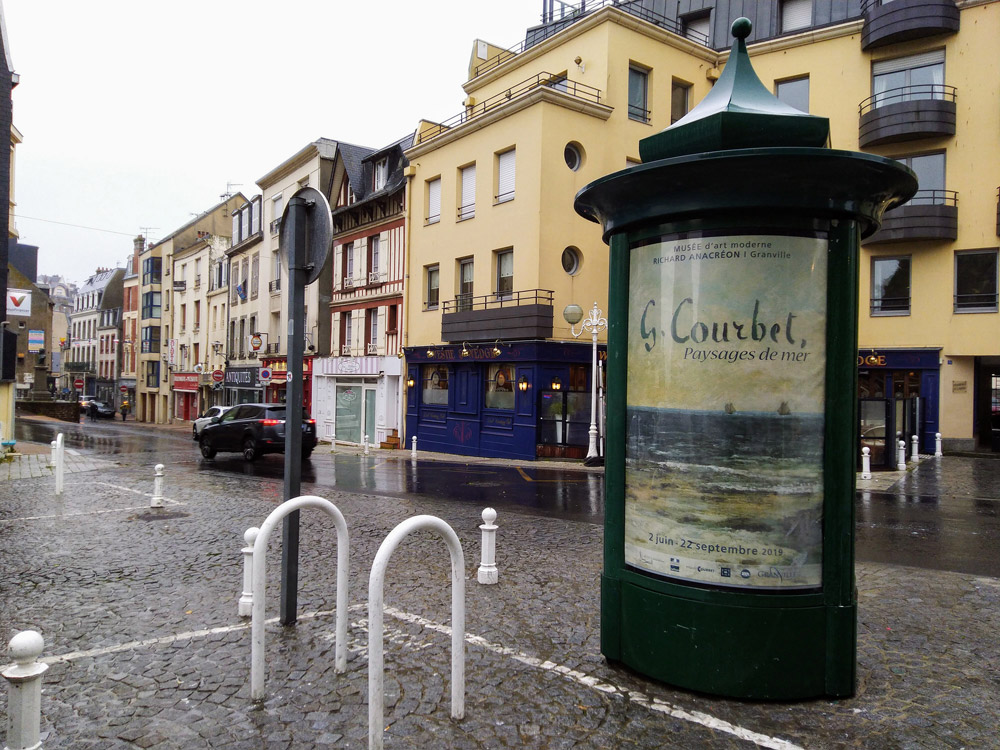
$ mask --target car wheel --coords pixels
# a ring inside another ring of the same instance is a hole
[[[215,448],[206,440],[202,440],[200,444],[200,448],[202,456],[207,459],[213,459],[217,452]]]
[[[196,427],[193,424],[192,429],[192,438],[194,441],[198,441],[199,437]]]
[[[248,437],[244,440],[242,452],[243,457],[246,461],[251,462],[255,461],[258,456],[258,453],[255,441],[252,437]]]

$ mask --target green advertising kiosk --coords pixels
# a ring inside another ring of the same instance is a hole
[[[579,192],[574,206],[580,214],[602,224],[610,250],[605,556],[602,584],[602,653],[608,658],[675,686],[737,698],[780,699],[852,695],[855,689],[857,603],[854,576],[854,507],[858,262],[860,238],[877,230],[883,212],[911,198],[918,185],[912,172],[891,159],[830,149],[828,119],[808,115],[779,102],[754,74],[745,45],[751,22],[743,17],[733,24],[734,44],[727,66],[712,91],[685,118],[639,144],[643,164],[598,180]]]

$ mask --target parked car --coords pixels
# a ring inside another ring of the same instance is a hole
[[[193,441],[198,441],[203,428],[210,423],[213,417],[219,417],[233,407],[226,406],[212,406],[204,412],[201,416],[194,420],[192,427],[193,437]]]
[[[283,453],[285,445],[285,424],[286,408],[284,404],[253,403],[234,406],[220,417],[212,417],[209,423],[202,430],[199,441],[202,456],[211,460],[218,452],[241,452],[246,461],[253,461],[263,454],[276,452]],[[308,459],[317,443],[315,422],[303,409],[302,428],[302,457]]]

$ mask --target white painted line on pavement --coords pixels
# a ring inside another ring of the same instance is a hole
[[[99,484],[140,495],[147,497],[152,497],[152,493],[145,492],[124,486],[105,482],[95,482]],[[176,505],[184,505],[187,504],[180,501],[176,501],[169,498],[163,497],[162,499],[164,503],[168,503]]]
[[[121,508],[94,510],[45,515],[7,519],[0,519],[0,524],[6,524],[27,521],[57,519],[64,518],[134,511],[149,510],[150,506],[147,505]],[[185,504],[174,501],[170,501],[175,505],[183,505]]]
[[[607,693],[618,693],[652,710],[717,731],[729,734],[772,750],[802,750],[802,748],[788,741],[755,732],[702,712],[686,710],[656,698],[652,698],[638,691],[627,690],[556,663],[530,656],[509,648],[494,644],[481,637],[466,633],[466,641],[501,655],[509,657],[526,665],[558,673],[584,686]],[[451,627],[387,606],[384,612],[397,619],[412,623],[451,636]]]
[[[477,635],[466,633],[465,640],[469,643],[535,668],[557,673],[581,685],[609,694],[619,694],[648,709],[716,731],[728,734],[770,750],[803,750],[803,748],[788,741],[755,732],[702,712],[683,709],[660,699],[651,697],[639,691],[625,689],[548,660],[543,660],[491,642]],[[72,661],[83,658],[89,658],[151,646],[161,645],[213,635],[250,629],[251,622],[199,630],[83,651],[71,652],[39,659],[41,663],[49,664]],[[451,627],[387,606],[383,612],[393,618],[450,636]],[[312,619],[335,614],[335,610],[306,612],[298,616],[299,620]],[[366,603],[350,606],[348,610],[362,610],[367,608]],[[265,619],[266,624],[276,623],[279,617]],[[355,627],[365,627],[354,622]]]

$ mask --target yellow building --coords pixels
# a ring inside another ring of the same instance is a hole
[[[644,22],[609,3],[514,55],[477,40],[471,58],[465,111],[441,124],[420,123],[413,147],[405,152],[410,164],[408,283],[406,307],[407,439],[416,434],[421,448],[468,454],[524,458],[543,456],[582,457],[587,454],[593,380],[591,333],[577,339],[562,312],[569,306],[606,308],[608,257],[599,229],[573,212],[573,195],[590,181],[639,161],[638,141],[670,124],[708,91],[717,53],[677,33],[677,26]]]
[[[917,172],[922,190],[908,205],[887,214],[882,231],[865,241],[861,257],[859,373],[863,440],[889,462],[888,439],[918,435],[922,452],[934,451],[934,433],[942,432],[946,451],[989,443],[994,391],[1000,393],[1000,340],[997,336],[997,176],[1000,93],[980,81],[997,81],[1000,64],[987,45],[1000,25],[1000,2],[993,0],[851,0],[841,3],[800,0],[563,3],[543,0],[543,25],[527,30],[524,43],[508,51],[477,40],[473,46],[464,111],[441,123],[421,122],[409,158],[407,336],[407,429],[426,449],[499,456],[580,455],[590,414],[589,334],[577,341],[561,312],[568,305],[607,307],[607,250],[597,228],[574,214],[574,193],[593,180],[637,162],[639,140],[672,124],[707,93],[728,58],[730,24],[742,14],[755,22],[749,46],[755,69],[781,100],[830,120],[833,148],[864,150],[902,160]],[[522,387],[513,396],[496,394],[498,376]]]
[[[206,237],[230,238],[232,212],[246,202],[245,196],[238,194],[224,200],[164,238],[146,247],[138,257],[139,288],[139,352],[137,363],[136,403],[134,407],[136,418],[142,421],[164,424],[171,422],[178,402],[182,407],[191,399],[186,395],[175,399],[175,392],[187,394],[196,392],[200,386],[200,375],[194,373],[190,359],[182,359],[176,334],[181,320],[172,320],[172,299],[175,289],[185,295],[186,279],[175,285],[172,271],[175,253],[182,254],[190,248],[205,244],[202,240]],[[191,372],[184,373],[179,370],[183,362],[191,363]],[[174,377],[175,370],[182,377]]]

